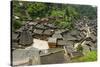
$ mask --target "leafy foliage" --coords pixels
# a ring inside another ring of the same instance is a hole
[[[12,29],[14,32],[17,28],[18,30],[22,25],[20,20],[13,19],[12,22]]]
[[[88,5],[83,6],[85,5],[74,5],[74,7],[80,15],[80,17],[85,16],[86,16],[90,19],[96,19],[97,17],[97,7],[95,7]]]
[[[83,49],[82,45],[78,45],[77,50],[78,51],[82,52],[83,50]]]
[[[96,61],[97,59],[97,51],[89,51],[91,52],[87,52],[85,56],[76,58],[73,59],[73,61],[83,62],[90,61]]]
[[[46,11],[46,7],[44,3],[36,3],[32,4],[34,3],[29,3],[27,7],[27,10],[32,18],[41,17],[45,16]]]

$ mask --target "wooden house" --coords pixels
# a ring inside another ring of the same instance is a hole
[[[60,48],[61,49],[57,48],[52,48],[48,49],[48,54],[45,54],[40,56],[41,62],[41,64],[55,64],[62,63],[66,62],[66,60],[64,56],[64,50]]]
[[[54,38],[61,39],[63,38],[61,34],[59,33],[55,33],[51,36]]]
[[[53,29],[46,29],[48,30],[44,30],[43,35],[45,35],[49,37],[53,35],[54,31]]]
[[[66,45],[66,41],[62,39],[57,39],[57,47],[64,48],[62,47]]]
[[[50,37],[49,36],[48,41],[49,48],[56,48],[57,46],[57,38],[54,38]]]

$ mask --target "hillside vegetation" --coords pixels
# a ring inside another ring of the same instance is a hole
[[[55,20],[49,20],[49,22],[54,23],[60,27],[65,28],[72,29],[74,28],[73,23],[74,22],[78,20],[79,19],[83,19],[84,16],[88,18],[89,19],[93,19],[97,18],[96,14],[97,12],[97,8],[89,5],[83,5],[85,6],[81,5],[66,4],[62,4],[48,3],[34,2],[20,1],[12,1],[12,8],[13,6],[12,11],[13,15],[12,16],[13,20],[12,18],[13,24],[13,30],[20,28],[24,20],[34,20],[38,18],[38,19],[41,18],[45,18],[43,17],[47,18],[50,17],[54,17]]]

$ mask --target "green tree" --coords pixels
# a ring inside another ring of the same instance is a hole
[[[36,3],[32,4],[34,3],[29,3],[27,7],[27,10],[32,18],[41,17],[45,16],[46,10],[45,12],[46,8],[46,7],[44,3]]]

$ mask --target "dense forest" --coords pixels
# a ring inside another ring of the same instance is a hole
[[[78,20],[79,19],[83,19],[83,17],[88,18],[86,19],[90,19],[92,20],[97,18],[97,13],[96,15],[97,11],[97,7],[95,7],[88,5],[83,5],[85,6],[81,5],[65,4],[59,4],[51,3],[35,2],[19,1],[12,1],[12,19],[13,17],[12,22],[13,31],[16,29],[20,28],[23,23],[23,21],[28,20],[33,20],[43,18],[53,17],[55,20],[51,20],[48,22],[53,23],[59,26],[60,27],[65,28],[72,29],[74,28],[73,23],[74,22]]]

